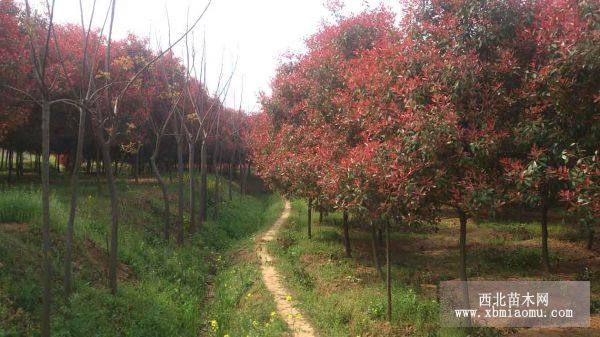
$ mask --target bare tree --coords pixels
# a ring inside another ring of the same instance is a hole
[[[193,71],[195,80],[203,79],[201,83],[206,89],[206,41],[204,38],[202,56],[200,66],[200,75],[199,77],[195,63],[195,48],[186,43],[186,50],[188,70],[186,85],[188,97],[192,107],[192,114],[195,118],[188,119],[183,113],[178,117],[184,122],[189,120],[193,122],[189,124],[182,123],[188,144],[188,160],[190,195],[190,232],[193,236],[197,229],[195,223],[195,190],[194,161],[195,147],[198,142],[201,142],[200,154],[199,217],[199,222],[201,223],[206,220],[207,212],[207,140],[212,128],[216,123],[208,124],[209,118],[214,112],[218,121],[222,107],[221,101],[226,100],[233,75],[237,66],[237,60],[233,68],[231,73],[223,85],[223,58],[221,61],[221,66],[216,89],[212,97],[205,96],[202,87],[198,86],[197,90],[192,90],[191,74]],[[205,93],[208,94],[208,88]]]
[[[38,26],[33,16],[29,1],[25,0],[26,12],[25,22],[29,45],[31,59],[34,76],[37,87],[37,99],[28,93],[23,92],[41,107],[42,115],[42,156],[41,169],[42,191],[42,229],[43,245],[42,249],[43,281],[43,300],[41,326],[41,336],[46,337],[50,336],[51,279],[52,273],[51,267],[50,208],[50,195],[49,168],[50,144],[49,129],[51,106],[56,101],[52,101],[51,94],[52,89],[47,76],[47,70],[50,48],[50,42],[52,37],[55,1],[50,2],[46,1],[47,20],[43,38],[38,36]]]
[[[95,82],[92,80],[98,68],[96,62],[101,42],[101,36],[106,24],[105,18],[100,34],[97,38],[94,53],[90,53],[90,41],[92,34],[92,30],[91,26],[94,18],[96,6],[96,1],[93,2],[90,17],[86,28],[83,5],[81,0],[79,2],[81,26],[83,39],[82,44],[83,52],[81,68],[81,82],[78,93],[73,89],[73,96],[78,98],[78,103],[77,107],[79,114],[78,132],[76,149],[74,162],[70,180],[70,203],[69,216],[67,224],[67,231],[65,239],[64,279],[65,297],[69,297],[72,292],[72,263],[73,247],[74,225],[76,215],[80,166],[83,155],[83,147],[85,139],[85,125],[87,117],[87,112],[89,104],[101,91],[95,90]],[[68,74],[62,61],[63,59],[58,50],[64,75],[68,80]]]
[[[105,103],[112,103],[110,111],[106,110],[104,105],[100,104],[94,109],[91,115],[96,137],[101,149],[106,177],[109,189],[109,193],[111,202],[111,228],[110,247],[109,270],[109,286],[113,294],[116,294],[117,288],[118,241],[118,229],[119,219],[118,198],[111,158],[110,149],[117,135],[118,126],[117,128],[120,104],[128,91],[138,78],[163,56],[186,37],[197,25],[205,14],[210,6],[212,0],[209,0],[203,11],[194,22],[180,37],[142,66],[125,84],[122,89],[112,96],[108,84],[108,80],[111,76],[106,76],[107,88],[105,91]],[[112,0],[111,15],[108,33],[105,64],[105,74],[110,75],[112,31],[114,19],[116,0]]]
[[[149,114],[150,124],[155,137],[154,149],[150,158],[151,168],[161,188],[164,206],[164,239],[168,242],[170,231],[170,209],[167,185],[160,172],[156,161],[160,151],[162,139],[171,120],[182,96],[182,93],[178,93],[172,102],[172,106],[166,117],[161,121],[159,117],[151,113]]]

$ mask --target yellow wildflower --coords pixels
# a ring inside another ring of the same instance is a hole
[[[218,322],[215,320],[211,320],[210,322],[212,330],[215,331],[219,330],[218,329]]]

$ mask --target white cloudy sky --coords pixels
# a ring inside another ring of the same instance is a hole
[[[208,85],[211,90],[215,89],[222,57],[224,55],[225,70],[230,71],[236,59],[238,63],[227,104],[233,106],[235,93],[238,104],[243,82],[243,107],[250,111],[258,109],[257,98],[260,91],[269,92],[269,84],[277,66],[281,55],[289,51],[299,51],[303,48],[305,38],[315,32],[323,20],[330,20],[329,13],[323,4],[324,0],[213,0],[206,14],[194,32],[197,49],[201,49],[203,35],[206,34],[207,46]],[[167,43],[167,8],[171,22],[173,38],[185,31],[186,15],[189,7],[191,21],[200,14],[207,4],[207,0],[116,0],[116,13],[114,31],[115,38],[122,38],[129,32],[142,36],[151,36],[152,45],[156,45],[157,38],[162,40],[163,48]],[[55,13],[57,22],[67,22],[80,23],[79,0],[57,0]],[[355,12],[366,6],[377,6],[381,1],[396,11],[399,7],[398,0],[346,0],[346,12]],[[97,0],[96,26],[100,26],[110,0]],[[89,16],[93,0],[83,0],[85,15]],[[183,55],[183,44],[176,47],[175,52],[179,55]],[[41,0],[29,0],[34,3]]]

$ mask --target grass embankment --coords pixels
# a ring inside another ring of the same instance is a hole
[[[215,288],[215,296],[226,298],[253,290],[252,282],[256,279],[257,269],[249,265],[238,271],[227,269],[228,259],[223,257],[226,252],[265,228],[275,219],[282,204],[280,197],[261,192],[241,198],[236,192],[232,201],[222,201],[217,217],[213,211],[214,201],[210,202],[209,219],[194,238],[187,237],[184,246],[178,248],[174,242],[166,243],[162,238],[162,203],[159,188],[151,183],[139,184],[119,182],[121,218],[119,236],[119,288],[117,296],[112,296],[106,286],[107,241],[110,221],[109,202],[106,192],[99,193],[95,183],[83,183],[80,189],[80,201],[75,231],[74,273],[75,291],[69,302],[63,301],[62,266],[64,250],[64,235],[68,213],[68,187],[63,184],[52,186],[52,222],[53,300],[52,336],[197,336],[206,325],[204,298],[214,272],[226,268],[217,278],[217,284],[229,273],[238,280],[222,291],[220,285]],[[0,336],[35,336],[39,334],[39,321],[41,306],[41,265],[40,194],[38,185],[1,186],[0,201]],[[223,323],[229,316],[228,308],[213,309],[214,315]],[[171,208],[174,222],[176,209],[175,186],[170,186],[172,194]],[[270,305],[265,299],[261,305],[267,313]],[[230,319],[229,323],[235,326],[235,320]]]
[[[440,328],[436,288],[440,281],[458,278],[458,219],[445,219],[437,227],[429,226],[406,228],[394,228],[392,233],[393,317],[391,324],[386,321],[385,287],[372,264],[370,232],[353,224],[351,239],[353,258],[345,259],[340,214],[332,214],[321,224],[313,223],[313,240],[306,239],[306,203],[295,200],[288,224],[279,234],[278,240],[270,245],[270,249],[278,258],[277,267],[304,312],[323,336],[466,336],[467,332],[456,329]],[[554,273],[546,274],[540,269],[539,226],[534,222],[500,222],[483,221],[478,225],[468,222],[468,274],[471,279],[505,280],[510,278],[560,280],[592,280],[592,307],[598,303],[600,279],[598,251],[592,252],[585,250],[582,238],[565,224],[553,223],[550,227],[551,262],[557,267]],[[470,336],[495,336],[516,332],[515,330],[473,329]],[[384,265],[384,248],[380,247],[380,258]],[[595,331],[589,330],[585,336],[594,336]]]

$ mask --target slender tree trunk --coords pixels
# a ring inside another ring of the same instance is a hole
[[[235,152],[237,151],[233,150],[231,155],[230,158],[228,166],[228,193],[229,201],[232,201],[232,193],[233,173],[235,156]]]
[[[390,225],[389,220],[385,223],[386,258],[386,262],[387,272],[386,276],[387,294],[387,318],[390,323],[392,319],[392,294],[391,271],[391,264],[390,241],[390,231],[389,229]]]
[[[233,170],[233,166],[231,162],[229,162],[228,167],[228,198],[230,202],[232,199],[232,188]]]
[[[467,224],[468,216],[466,212],[460,208],[457,208],[457,212],[459,217],[460,229],[459,245],[460,249],[460,257],[459,274],[461,281],[463,281],[462,288],[463,286],[463,304],[464,308],[468,309],[470,308],[469,295],[468,283],[466,282],[468,278],[467,276],[466,261],[466,248],[467,228]],[[463,325],[470,328],[472,326],[472,322],[471,317],[465,317]]]
[[[307,212],[307,229],[308,239],[312,239],[312,198],[308,198]]]
[[[379,277],[383,280],[384,280],[384,278],[381,264],[379,258],[377,243],[376,232],[374,221],[370,221],[371,233],[371,238],[373,261],[376,268],[378,272]]]
[[[134,179],[135,183],[138,183],[139,181],[139,176],[140,170],[139,172],[140,160],[140,156],[141,146],[136,153],[134,159],[134,163],[133,167],[134,173]]]
[[[250,166],[251,165],[248,164],[244,165],[244,172],[242,180],[243,180],[243,187],[242,192],[244,196],[247,194],[247,186],[248,178],[250,170]]]
[[[343,214],[343,221],[344,241],[346,257],[351,259],[351,251],[350,242],[349,229],[348,212],[344,211]]]
[[[240,199],[241,197],[242,199],[244,190],[243,171],[242,151],[240,150],[238,153],[237,166],[239,175],[238,175],[240,191]]]
[[[196,195],[195,191],[196,183],[194,166],[195,164],[195,144],[191,141],[188,145],[188,164],[189,186],[189,193],[190,198],[189,202],[190,212],[190,224],[189,230],[191,235],[194,235],[196,231]]]
[[[5,150],[4,149],[0,149],[0,171],[4,169],[5,154]]]
[[[17,177],[22,177],[23,175],[23,152],[21,151],[17,151],[16,156],[16,173]]]
[[[150,159],[151,168],[161,188],[163,201],[164,205],[164,237],[165,241],[169,241],[170,227],[170,212],[168,191],[167,186],[159,171],[156,161],[160,144],[157,142],[155,146],[155,149]]]
[[[460,227],[459,246],[460,254],[460,258],[459,273],[461,281],[467,281],[466,258],[466,247],[467,225],[467,220],[468,218],[466,212],[459,208],[457,208],[457,212],[459,217]]]
[[[15,175],[18,179],[19,175],[19,155],[18,151],[15,151],[14,154],[14,165]]]
[[[217,145],[215,148],[215,155],[214,153],[215,162],[215,205],[218,205],[221,200],[221,168],[220,164],[221,164],[220,152],[221,147],[218,140],[217,141]],[[217,207],[215,207],[216,211]],[[217,213],[215,210],[215,214]]]
[[[592,250],[593,246],[595,232],[594,228],[590,226],[588,233],[588,237],[587,248],[588,250]]]
[[[215,178],[215,192],[214,215],[215,219],[219,213],[219,206],[221,199],[221,195],[220,191],[221,187],[221,172],[220,168],[221,158],[221,149],[222,147],[219,140],[217,140],[217,144],[215,147],[215,152],[213,158],[215,158],[214,162]]]
[[[200,224],[207,220],[207,199],[208,195],[207,186],[207,144],[206,139],[203,139],[201,147],[200,156],[200,182],[199,191],[200,189],[199,197],[199,201],[200,205],[199,210],[199,216]]]
[[[8,178],[10,179],[12,178],[13,162],[13,151],[11,150],[9,150],[8,157]]]
[[[96,183],[99,194],[102,190],[102,186],[100,181],[101,169],[101,151],[99,147],[99,142],[96,146]],[[102,139],[98,137],[98,142],[102,141]],[[101,132],[98,130],[96,130],[96,132]]]
[[[84,109],[80,108],[79,113],[78,137],[73,168],[71,177],[70,188],[71,197],[70,198],[70,209],[67,227],[67,231],[65,241],[64,282],[64,288],[66,298],[70,297],[72,290],[72,258],[73,246],[74,224],[77,206],[78,188],[78,182],[81,159],[83,152],[83,145],[85,138],[85,128],[86,114]]]
[[[547,225],[548,217],[548,208],[547,193],[548,195],[547,187],[543,187],[544,189],[542,197],[541,214],[542,249],[542,261],[543,267],[546,272],[550,272],[549,252],[548,247],[548,229]]]
[[[109,192],[111,208],[111,230],[110,245],[109,268],[109,287],[113,295],[116,295],[117,291],[117,276],[118,254],[118,231],[119,211],[117,190],[113,170],[111,163],[110,144],[106,143],[101,134],[103,130],[97,130],[97,135],[101,150],[103,159],[103,165],[107,180]]]
[[[322,225],[323,221],[323,208],[319,206],[319,225]]]
[[[178,161],[177,168],[178,190],[178,215],[177,242],[178,245],[182,245],[184,240],[184,183],[183,176],[184,172],[183,149],[183,142],[181,136],[177,136],[177,155]]]
[[[50,332],[51,283],[52,272],[51,267],[51,260],[50,215],[50,208],[49,204],[50,200],[49,173],[50,151],[49,134],[50,112],[50,103],[44,99],[42,103],[42,154],[43,158],[42,163],[42,211],[43,265],[44,274],[43,281],[43,302],[41,326],[41,333],[43,337],[50,337]]]

